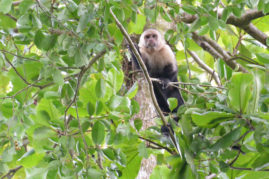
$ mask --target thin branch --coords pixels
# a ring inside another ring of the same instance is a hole
[[[266,41],[268,38],[268,36],[264,33],[258,29],[252,24],[251,25],[251,21],[261,17],[267,16],[269,13],[265,14],[261,11],[255,10],[247,10],[240,18],[233,16],[235,15],[230,15],[227,19],[226,24],[230,24],[240,28],[242,29],[250,35],[255,39],[260,42],[264,45],[268,47],[266,43]],[[178,21],[181,21],[185,23],[192,23],[199,17],[196,15],[191,15],[186,13],[182,13],[184,14],[180,17],[179,17]],[[221,12],[217,14],[220,19],[222,15],[222,12]]]
[[[17,22],[17,18],[13,16],[10,14],[4,14],[8,17],[9,17],[16,22]]]
[[[217,74],[217,72],[216,74],[214,70],[213,70],[200,59],[196,53],[189,50],[186,51],[192,56],[192,57],[197,64],[208,73],[211,74],[215,81],[218,86],[221,86],[221,82]]]
[[[21,56],[11,52],[1,49],[0,48],[0,52],[9,54],[20,58],[32,61],[40,61],[32,58]]]
[[[225,63],[233,69],[238,69],[238,71],[241,71],[247,73],[248,71],[243,67],[239,64],[234,61],[230,61],[231,56],[215,42],[215,41],[204,36],[199,36],[197,33],[193,32],[192,35],[194,41],[205,50],[209,52],[210,54],[216,58],[220,58],[224,60]]]
[[[14,176],[16,172],[22,168],[24,166],[19,165],[21,166],[15,167],[17,168],[11,169],[9,170],[8,173],[1,177],[1,179],[7,178],[10,179]]]
[[[175,151],[174,151],[169,148],[165,146],[163,146],[149,139],[145,138],[141,136],[139,136],[139,138],[150,143],[155,145],[161,148],[162,149],[164,149],[171,154],[175,154]]]
[[[66,119],[67,113],[69,109],[73,104],[76,100],[78,93],[80,85],[81,80],[86,71],[100,58],[105,54],[106,50],[104,50],[102,51],[94,57],[92,59],[86,67],[85,66],[81,67],[81,70],[78,75],[77,85],[76,87],[74,96],[71,102],[70,102],[65,110],[64,116],[65,126],[65,134],[67,134],[68,124]]]
[[[84,144],[84,148],[86,156],[86,173],[88,173],[88,168],[89,158],[88,151],[88,147],[83,131],[81,125],[80,119],[79,117],[77,104],[76,97],[75,100],[75,104],[76,112],[78,123],[78,125],[82,139]],[[78,80],[77,84],[81,83],[80,82]],[[79,78],[77,79],[79,80]]]
[[[266,169],[256,170],[252,168],[236,167],[232,166],[229,167],[236,170],[242,170],[255,171],[269,171],[269,169]]]
[[[164,115],[162,112],[157,102],[154,92],[152,83],[146,67],[142,59],[134,45],[130,37],[122,25],[117,18],[113,12],[111,8],[110,7],[110,12],[112,15],[112,16],[116,22],[117,25],[120,29],[123,34],[127,40],[133,52],[139,63],[144,75],[149,86],[150,93],[154,106],[162,121],[164,126],[167,126],[167,121],[166,123]],[[169,134],[171,138],[172,142],[177,149],[180,154],[182,153],[179,151],[175,136],[174,137],[173,133],[169,127]]]
[[[41,89],[45,88],[46,87],[51,85],[53,83],[49,83],[45,85],[40,85],[32,84],[25,79],[17,70],[16,68],[9,60],[6,56],[4,53],[4,55],[5,59],[10,66],[12,67],[15,72],[21,79],[22,81],[23,79],[24,83],[30,86],[37,87]]]

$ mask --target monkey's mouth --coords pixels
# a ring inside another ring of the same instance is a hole
[[[147,48],[155,48],[156,46],[156,44],[154,43],[148,43],[147,46]]]

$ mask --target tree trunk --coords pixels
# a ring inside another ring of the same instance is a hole
[[[139,73],[135,78],[138,83],[139,87],[138,91],[135,98],[138,103],[139,103],[140,107],[140,113],[135,116],[133,119],[138,118],[142,119],[143,123],[142,130],[146,130],[149,127],[155,125],[155,123],[154,119],[157,115],[154,105],[153,105],[149,90],[149,86],[142,73]],[[151,174],[157,163],[155,155],[151,155],[148,159],[144,159],[142,160],[140,170],[138,174],[137,179],[149,179]]]

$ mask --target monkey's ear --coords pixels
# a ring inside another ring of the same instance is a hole
[[[141,47],[139,48],[144,47],[145,47],[144,33],[142,33],[140,37],[139,44],[138,42],[138,47]]]

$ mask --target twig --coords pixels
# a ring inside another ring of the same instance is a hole
[[[79,117],[77,103],[76,98],[74,98],[75,100],[76,116],[77,114],[78,125],[82,139],[84,144],[84,148],[86,156],[86,168],[85,166],[86,170],[86,173],[88,173],[88,165],[89,159],[88,150],[88,146],[86,141],[85,138],[81,125],[80,119]],[[78,77],[78,80],[77,85],[78,85],[80,84],[79,79]],[[78,89],[78,86],[77,87]]]
[[[161,145],[149,139],[145,138],[141,136],[139,136],[139,138],[150,143],[155,145],[163,149],[164,149],[171,154],[175,154],[175,151],[174,151],[167,147]]]
[[[191,79],[191,73],[189,61],[187,55],[187,50],[184,43],[181,41],[182,44],[184,48],[184,53],[187,64],[188,71],[189,75],[189,79]]]
[[[70,102],[65,110],[64,116],[65,126],[65,134],[67,134],[68,124],[66,119],[67,113],[69,109],[73,104],[76,100],[82,77],[89,68],[100,58],[105,54],[106,50],[104,50],[102,51],[94,57],[92,59],[86,67],[85,66],[81,67],[81,70],[78,75],[77,85],[76,87],[74,96],[71,102]]]
[[[146,67],[142,59],[134,45],[130,37],[122,25],[117,18],[113,12],[111,8],[110,7],[110,12],[112,15],[112,16],[116,22],[117,25],[120,29],[123,34],[127,40],[133,52],[139,63],[144,75],[149,86],[150,93],[154,106],[162,121],[164,126],[167,126],[167,121],[166,123],[165,118],[157,102],[154,92],[152,83]],[[181,156],[181,153],[178,148],[177,146],[178,146],[174,135],[170,128],[168,128],[169,130],[169,134],[171,138],[172,142],[180,154]]]
[[[211,74],[215,81],[218,86],[221,86],[221,83],[219,78],[217,74],[208,66],[199,58],[197,54],[189,50],[187,50],[187,51],[192,57],[197,64],[207,72],[210,74]]]
[[[25,84],[35,87],[37,87],[41,89],[45,88],[46,87],[51,85],[52,84],[54,83],[50,83],[43,85],[39,85],[33,84],[29,82],[18,72],[16,68],[9,60],[6,56],[4,53],[4,55],[5,59],[10,66],[12,67],[15,72],[21,79],[22,80],[23,80]]]
[[[17,168],[11,169],[9,170],[8,173],[1,177],[1,179],[7,178],[10,179],[14,176],[17,171],[23,167],[24,166],[19,165],[21,166],[15,167]]]
[[[32,61],[40,61],[32,58],[21,56],[11,52],[1,49],[0,48],[0,52],[6,53],[20,58]]]

